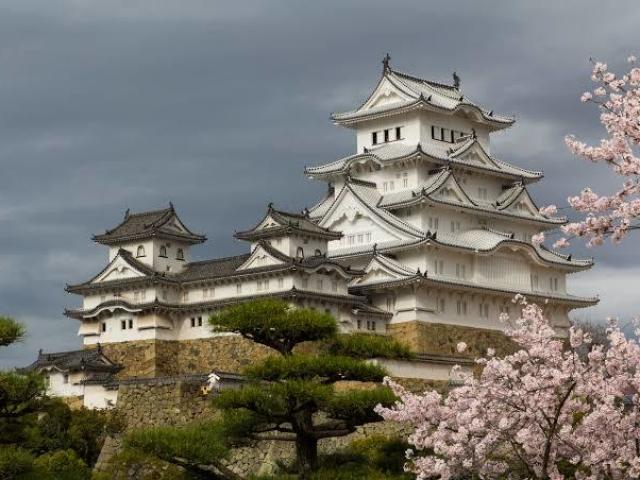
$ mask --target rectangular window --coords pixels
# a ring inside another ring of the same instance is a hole
[[[125,330],[126,328],[126,322],[125,320],[121,320],[121,330]]]
[[[241,283],[237,283],[236,286],[236,292],[237,294],[241,294],[242,292],[242,285]]]
[[[196,323],[196,321],[195,317],[191,317],[190,320],[190,324],[192,328],[195,327]]]
[[[182,296],[183,302],[187,302],[189,299],[189,293],[188,291],[184,291]]]
[[[402,174],[403,186],[404,188],[408,187],[408,174],[409,173],[405,172]]]
[[[372,145],[376,145],[378,142],[378,132],[372,132]]]
[[[480,199],[487,200],[488,198],[488,192],[487,188],[482,187],[478,187],[478,198]]]
[[[479,306],[479,316],[482,318],[488,318],[489,316],[489,305],[486,303],[480,303]]]
[[[201,316],[197,317],[197,324],[198,326],[202,326],[203,324],[203,320]]]
[[[531,289],[533,290],[537,290],[539,287],[539,278],[537,274],[531,274],[530,277]]]
[[[258,291],[262,291],[263,289],[263,282],[261,281],[257,281],[257,289]]]
[[[387,192],[388,190],[388,182],[383,182],[383,188],[384,192]]]
[[[371,233],[369,232],[370,233],[366,233],[366,242],[369,243],[371,242]]]
[[[128,322],[128,327],[129,329],[133,329],[133,319],[129,319]]]
[[[452,233],[459,232],[460,230],[460,222],[458,221],[451,221],[451,231]]]
[[[317,290],[322,290],[323,288],[323,280],[319,279],[316,282],[316,286]]]
[[[64,384],[68,384],[69,382],[69,374],[65,373],[63,376],[63,382]]]
[[[440,298],[438,301],[438,309],[439,313],[444,313],[445,311],[445,306],[446,306],[444,298]]]
[[[437,217],[429,217],[428,221],[429,227],[430,230],[434,231],[438,230],[439,220],[439,218]]]
[[[401,127],[397,127],[395,128],[396,140],[400,140],[401,138]]]
[[[432,139],[436,140],[436,127],[432,125],[431,128],[431,133]]]
[[[106,332],[106,324],[107,323],[103,322],[101,324],[101,330],[102,332]]]
[[[444,262],[441,260],[435,260],[434,263],[434,270],[436,274],[444,274]]]
[[[460,315],[466,315],[467,313],[467,305],[466,301],[458,300],[457,303],[456,308],[457,306],[457,314]]]
[[[384,143],[389,142],[390,138],[389,137],[389,129],[385,129],[384,132]]]
[[[359,318],[357,321],[357,329],[361,329],[362,327],[362,322]]]
[[[362,234],[358,234],[357,237],[357,242],[360,244],[362,244],[364,240],[364,235]]]
[[[335,279],[333,282],[332,280],[331,287],[333,292],[337,292],[338,290],[338,283]]]
[[[388,297],[386,300],[386,305],[387,311],[392,312],[395,310],[395,298],[393,297]]]
[[[348,244],[350,245],[354,245],[355,241],[355,235],[349,235],[348,238]]]
[[[466,266],[463,264],[456,264],[456,277],[464,279],[466,278]]]

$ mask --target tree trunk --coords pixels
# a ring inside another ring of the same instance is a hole
[[[299,435],[296,441],[296,453],[298,468],[300,476],[300,479],[305,480],[309,478],[312,471],[318,468],[318,455],[317,440],[309,436],[303,436]]]
[[[318,468],[318,441],[313,434],[313,424],[311,412],[307,411],[302,411],[294,417],[292,424],[293,429],[296,434],[296,455],[299,475],[301,480],[305,480],[310,478],[310,473]]]

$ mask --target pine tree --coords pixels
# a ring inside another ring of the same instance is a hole
[[[158,428],[132,435],[129,439],[129,444],[165,459],[210,474],[207,478],[240,478],[222,467],[221,461],[232,446],[249,441],[272,440],[294,443],[296,452],[296,468],[301,478],[308,478],[318,467],[318,443],[321,439],[344,436],[354,432],[359,425],[382,420],[374,411],[376,404],[392,405],[396,398],[389,389],[379,384],[387,373],[383,368],[365,360],[374,357],[411,357],[409,350],[397,342],[384,336],[362,334],[338,335],[336,320],[329,314],[313,310],[292,308],[284,301],[269,299],[240,304],[227,309],[212,317],[210,321],[214,329],[234,332],[254,342],[270,347],[275,353],[243,370],[246,382],[241,388],[223,390],[212,402],[223,412],[222,419],[213,423],[190,426],[186,428]],[[339,382],[367,382],[359,388],[336,388]]]

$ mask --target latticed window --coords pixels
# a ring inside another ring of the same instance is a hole
[[[178,248],[176,252],[176,259],[182,261],[184,260],[184,253],[183,249],[179,248]]]

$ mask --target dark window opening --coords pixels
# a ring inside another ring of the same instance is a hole
[[[121,329],[124,330],[126,329],[126,322],[125,320],[121,320]]]
[[[167,250],[166,246],[161,246],[159,252],[159,257],[167,258]]]
[[[304,258],[304,251],[302,247],[298,247],[296,253],[296,257],[299,258]]]
[[[128,324],[129,329],[133,329],[133,320],[131,319],[129,319]]]
[[[396,140],[400,140],[401,138],[401,127],[397,127],[395,128]]]
[[[321,250],[317,249],[315,251],[315,256],[321,256],[322,254]]]
[[[145,257],[146,255],[144,246],[141,245],[137,247],[136,257]]]
[[[102,322],[101,326],[101,330],[102,332],[106,332],[106,323],[104,322]]]
[[[197,322],[198,326],[202,326],[203,325],[203,321],[201,316],[200,316],[197,318]]]
[[[389,142],[389,129],[385,129],[384,132],[384,142]]]
[[[184,261],[184,253],[183,249],[179,248],[176,253],[176,259],[182,261]]]
[[[378,132],[372,132],[372,145],[376,145],[378,142]]]

